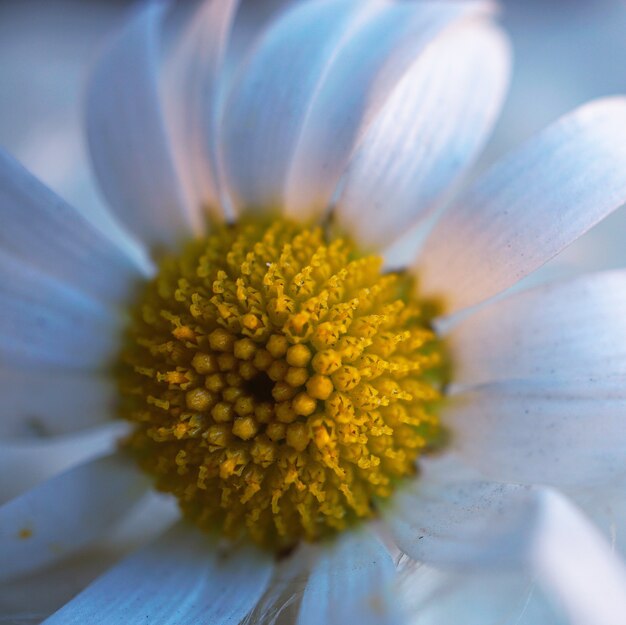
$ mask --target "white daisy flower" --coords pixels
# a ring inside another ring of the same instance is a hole
[[[615,550],[577,505],[610,527],[620,549],[626,510],[618,495],[626,474],[624,411],[626,273],[615,271],[515,293],[503,294],[626,201],[626,98],[601,99],[572,112],[459,190],[495,121],[506,90],[510,53],[488,2],[303,1],[275,16],[249,44],[230,46],[237,2],[208,0],[180,15],[167,4],[149,3],[133,14],[100,60],[87,90],[87,132],[95,172],[112,211],[138,241],[105,231],[45,188],[6,154],[0,160],[0,230],[2,399],[0,546],[5,614],[15,622],[80,623],[423,623],[557,622],[544,594],[572,624],[617,625],[626,613],[626,571]],[[429,236],[415,237],[414,260],[401,272],[383,260],[390,245],[417,223]],[[178,503],[184,521],[176,522],[158,503],[136,508],[154,485]],[[133,554],[122,555],[133,540],[147,543]],[[76,577],[56,594],[46,586]]]

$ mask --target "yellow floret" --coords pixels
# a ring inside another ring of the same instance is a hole
[[[215,226],[209,238],[191,243],[179,257],[165,258],[155,279],[149,283],[136,303],[117,370],[121,396],[120,415],[134,423],[134,430],[125,443],[163,491],[176,495],[183,513],[203,529],[235,539],[247,538],[276,552],[339,531],[373,515],[403,479],[414,474],[417,457],[442,443],[442,430],[436,415],[445,361],[441,344],[430,327],[428,309],[415,297],[412,279],[400,273],[381,274],[381,259],[362,255],[343,238],[328,242],[321,228],[306,228],[282,219],[271,223],[248,221],[232,227]]]

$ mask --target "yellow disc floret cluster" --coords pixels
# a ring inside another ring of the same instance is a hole
[[[428,312],[414,297],[413,281],[399,273],[381,274],[381,258],[359,255],[346,239],[327,242],[321,228],[305,228],[282,219],[269,223],[249,222],[213,228],[211,236],[189,245],[180,256],[163,260],[156,278],[148,284],[134,310],[118,368],[122,416],[136,425],[126,444],[162,490],[176,495],[184,515],[204,529],[235,539],[246,538],[276,551],[291,547],[301,540],[315,540],[373,515],[378,505],[392,494],[400,479],[415,473],[415,458],[440,442],[442,431],[435,414],[443,375],[441,346],[428,323]]]

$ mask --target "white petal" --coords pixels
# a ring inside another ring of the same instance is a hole
[[[344,190],[337,207],[338,224],[366,248],[381,248],[395,240],[418,220],[423,220],[449,195],[454,185],[473,162],[484,145],[499,112],[508,82],[509,60],[508,43],[500,31],[492,25],[469,22],[451,28],[430,44],[393,90],[381,113],[368,131],[349,169]]]
[[[399,547],[414,559],[455,569],[503,567],[523,568],[535,575],[547,594],[561,603],[574,624],[617,625],[626,611],[626,569],[598,532],[565,497],[548,488],[534,488],[469,480],[446,482],[445,473],[439,468],[440,475],[425,476],[414,490],[412,506],[406,498],[395,508],[402,516],[390,521]]]
[[[102,549],[125,555],[131,553],[155,540],[180,521],[181,514],[176,498],[169,494],[160,493],[153,489],[149,489],[138,504],[98,542],[98,546]]]
[[[567,499],[553,491],[545,491],[541,499],[541,514],[534,529],[532,548],[529,556],[530,566],[548,593],[561,603],[573,625],[622,625],[626,612],[626,568],[599,533],[571,504]]]
[[[521,571],[474,571],[462,572],[438,569],[408,560],[408,570],[400,570],[402,596],[412,616],[411,625],[436,625],[461,623],[467,625],[567,625],[553,610],[529,574]]]
[[[0,307],[2,314],[0,321],[0,365],[4,367],[26,366],[36,368],[53,365],[58,365],[70,368],[101,368],[108,364],[108,359],[116,350],[120,320],[110,309],[50,277],[45,276],[10,257],[0,250]]]
[[[114,524],[110,532],[74,555],[20,578],[2,583],[0,587],[0,613],[14,623],[39,623],[59,609],[101,575],[124,557],[153,540],[164,532],[181,516],[175,502],[170,502],[169,511],[163,509],[164,497],[149,491],[123,520]]]
[[[539,381],[545,389],[550,383],[588,375],[593,381],[617,375],[626,375],[626,271],[609,271],[584,276],[568,281],[544,286],[515,294],[505,299],[490,304],[462,321],[451,333],[447,339],[454,367],[453,380],[455,387],[470,386],[499,380],[524,379]]]
[[[0,558],[3,564],[0,574],[0,581],[28,573],[77,552],[81,548],[105,534],[111,525],[131,509],[146,491],[148,484],[143,475],[126,460],[118,456],[111,456],[82,465],[43,483],[0,507]]]
[[[87,92],[87,130],[91,155],[95,171],[104,194],[119,218],[141,240],[151,246],[175,243],[191,233],[191,212],[185,205],[168,139],[158,87],[158,76],[162,20],[167,4],[151,2],[133,16],[114,39],[92,75]]]
[[[0,441],[0,475],[6,477],[0,481],[0,503],[8,500],[56,474],[88,460],[114,451],[117,439],[127,431],[126,424],[113,422],[105,425],[69,435],[50,438]]]
[[[59,624],[68,625],[95,622],[104,625],[110,624],[148,622],[154,625],[171,625],[183,623],[187,625],[238,623],[252,608],[264,591],[272,572],[272,562],[251,549],[242,548],[232,551],[227,555],[219,553],[216,546],[206,537],[190,526],[181,525],[113,568],[46,621],[47,625]]]
[[[441,417],[452,434],[452,445],[470,464],[492,478],[517,482],[552,484],[560,487],[609,484],[626,469],[626,375],[611,380],[597,381],[587,378],[573,378],[566,382],[522,382],[496,383],[470,390],[451,398]]]
[[[366,625],[396,624],[400,622],[397,607],[391,600],[392,583],[395,576],[395,569],[392,559],[383,545],[371,534],[359,532],[351,532],[324,548],[319,555],[319,559],[313,568],[303,596],[297,625],[316,625],[323,623],[330,625],[343,625],[350,622]]]
[[[83,551],[67,559],[39,571],[34,572],[23,578],[7,581],[0,584],[0,613],[9,625],[35,625],[40,623],[70,600],[96,577],[115,563],[115,554],[97,549]]]
[[[577,485],[570,489],[565,490],[566,494],[579,506],[602,532],[622,558],[626,559],[626,499],[624,495],[626,488],[626,473],[622,473],[611,482],[600,485],[595,484],[586,488]]]
[[[226,104],[224,121],[223,150],[226,173],[236,208],[243,210],[270,210],[282,207],[284,187],[290,162],[299,133],[313,97],[321,80],[343,42],[348,38],[351,31],[371,9],[371,3],[360,0],[343,0],[339,2],[307,2],[297,6],[275,21],[260,40],[252,57],[245,67]]]
[[[520,565],[523,557],[524,531],[534,511],[534,493],[530,487],[486,481],[458,473],[456,465],[449,466],[450,458],[445,458],[420,462],[422,470],[411,488],[400,492],[388,514],[388,520],[399,548],[415,560],[440,567],[463,570],[474,568],[508,568]]]
[[[272,578],[265,593],[259,600],[256,606],[247,616],[241,625],[257,625],[261,623],[275,624],[276,622],[292,623],[296,621],[299,605],[299,601],[302,596],[308,580],[308,574],[317,546],[303,544],[287,558],[277,561]]]
[[[422,294],[442,298],[447,314],[476,304],[504,290],[542,265],[607,215],[626,201],[626,98],[610,98],[591,103],[566,116],[496,165],[465,193],[445,212],[428,239],[416,266]]]
[[[118,397],[115,383],[108,375],[50,370],[43,372],[30,369],[20,370],[10,367],[0,367],[0,395],[2,399],[2,419],[0,423],[0,439],[56,436],[88,428],[103,423],[114,416]]]
[[[218,218],[223,217],[221,209],[220,164],[217,154],[219,128],[220,76],[233,19],[239,0],[208,0],[195,7],[187,21],[172,56],[167,65],[166,84],[164,88],[165,103],[172,132],[172,144],[186,192],[192,205],[207,208]]]
[[[249,55],[251,50],[267,27],[278,16],[291,6],[303,0],[266,0],[260,3],[254,0],[240,0],[239,6],[232,32],[232,36],[228,46],[225,72],[230,76],[240,67],[242,63]]]
[[[94,297],[118,302],[128,295],[137,280],[148,271],[145,262],[141,263],[141,259],[132,260],[115,244],[100,232],[81,213],[70,206],[35,178],[10,156],[0,150],[0,219],[2,223],[0,230],[0,247],[21,261],[57,278]]]
[[[375,148],[379,158],[387,162],[391,155],[396,159],[402,151],[402,145],[386,146],[392,141],[401,142],[397,135],[407,136],[414,118],[421,120],[433,111],[421,115],[419,105],[413,100],[401,108],[398,100],[413,96],[406,87],[406,83],[416,81],[415,69],[410,69],[411,77],[406,75],[408,69],[425,47],[451,24],[488,10],[489,5],[482,2],[448,3],[378,3],[338,49],[309,106],[293,157],[287,186],[285,204],[289,214],[304,218],[315,217],[328,205],[357,142],[362,140],[368,126],[384,105],[384,118],[394,117],[394,126],[389,134],[388,122],[379,121],[365,140],[368,152]],[[480,84],[487,97],[491,96],[488,75]],[[463,93],[466,113],[471,118],[473,104]],[[381,131],[394,136],[386,138],[384,146],[379,145]],[[440,87],[428,84],[438,92],[429,95],[440,100]],[[489,105],[483,114],[488,117],[493,113]],[[395,85],[399,81],[404,85],[399,92]],[[478,122],[475,134],[480,134],[482,127]],[[449,76],[449,82],[457,81],[458,76]],[[387,194],[388,188],[377,192]],[[439,57],[435,63],[446,61]],[[424,98],[421,90],[418,99]],[[494,64],[501,64],[497,57]]]

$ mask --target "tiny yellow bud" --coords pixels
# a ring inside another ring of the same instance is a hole
[[[218,328],[209,334],[208,338],[211,349],[220,352],[227,352],[233,349],[235,339],[233,335],[223,328]]]
[[[239,367],[239,374],[243,379],[248,381],[254,379],[258,375],[259,371],[251,362],[242,362]]]
[[[317,353],[313,358],[312,365],[316,372],[323,375],[329,375],[338,370],[342,363],[340,354],[331,349]]]
[[[201,352],[197,352],[192,359],[192,365],[198,374],[204,375],[212,373],[218,370],[217,357],[213,354],[208,354]]]
[[[267,375],[268,375],[270,379],[276,382],[284,380],[285,377],[289,368],[288,364],[285,361],[282,360],[278,361],[274,361],[267,371]]]
[[[211,425],[207,430],[206,439],[209,444],[221,447],[227,447],[230,443],[232,439],[231,430],[230,426],[215,424],[217,425]]]
[[[233,417],[233,407],[231,403],[220,402],[214,406],[211,412],[212,417],[215,421],[220,423],[232,421]]]
[[[311,440],[311,435],[306,425],[302,423],[292,423],[287,428],[286,438],[287,444],[300,452],[305,450]]]
[[[293,367],[305,367],[309,362],[311,358],[311,350],[305,345],[299,343],[288,348],[286,356],[287,363]]]
[[[217,358],[218,366],[221,371],[229,371],[235,368],[237,361],[232,353],[221,353]]]
[[[268,425],[266,431],[267,436],[273,441],[277,442],[284,439],[286,434],[286,426],[284,423],[274,422]]]
[[[251,397],[247,396],[243,396],[238,398],[235,403],[234,408],[235,412],[240,416],[246,416],[254,413],[254,401]]]
[[[266,346],[267,351],[271,354],[273,358],[280,358],[284,356],[287,352],[289,346],[288,341],[286,337],[282,335],[278,335],[274,334],[269,339]]]
[[[272,396],[276,402],[282,402],[287,401],[291,399],[295,396],[297,391],[291,386],[285,382],[277,382],[274,386],[272,390]]]
[[[303,392],[297,395],[294,399],[292,403],[293,409],[297,415],[303,416],[307,416],[311,415],[315,411],[317,404],[316,400],[311,397],[306,393]]]
[[[290,423],[296,420],[297,416],[290,402],[283,402],[275,405],[275,415],[277,420],[283,423]]]
[[[226,386],[226,382],[223,375],[224,374],[216,373],[206,377],[205,382],[205,386],[210,392],[218,393]]]
[[[253,417],[247,416],[242,417],[237,417],[234,422],[232,429],[233,434],[243,440],[248,440],[254,437],[258,433],[259,426]]]
[[[308,394],[312,397],[316,399],[324,400],[328,399],[334,390],[334,385],[330,378],[319,374],[314,374],[309,380],[306,386]]]
[[[255,330],[262,326],[261,322],[255,314],[248,313],[243,316],[241,322],[244,327],[249,330]]]
[[[243,396],[245,392],[244,389],[238,386],[231,386],[223,390],[222,397],[225,402],[232,403],[236,402],[239,397]]]
[[[254,357],[256,350],[256,344],[252,340],[248,338],[243,339],[239,340],[234,343],[234,355],[237,359],[246,361],[250,360]]]
[[[273,357],[266,349],[261,349],[256,352],[254,358],[253,363],[256,368],[261,371],[266,371],[274,361]]]
[[[361,381],[359,370],[352,366],[343,366],[331,375],[335,388],[340,391],[348,391],[354,389]]]
[[[286,383],[292,387],[296,388],[305,384],[309,378],[309,374],[308,370],[304,367],[290,367],[287,372],[284,379]]]
[[[189,409],[200,412],[208,410],[215,402],[214,398],[210,392],[202,388],[196,388],[186,393],[186,404]]]

